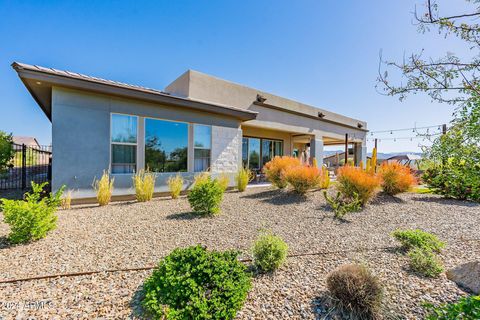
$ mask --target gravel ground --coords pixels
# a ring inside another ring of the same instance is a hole
[[[192,214],[185,198],[177,200],[156,199],[148,203],[125,202],[112,204],[106,207],[80,206],[68,211],[59,211],[58,228],[45,239],[27,245],[9,246],[5,239],[9,227],[0,221],[0,280],[63,273],[151,266],[174,248],[200,243],[214,249],[240,249],[247,258],[249,249],[259,230],[264,227],[270,228],[288,243],[292,254],[322,252],[322,255],[289,258],[287,264],[274,274],[255,277],[253,289],[244,308],[238,315],[238,319],[275,319],[286,318],[309,319],[334,317],[325,289],[325,279],[327,274],[341,264],[359,262],[366,263],[381,280],[386,289],[385,314],[397,318],[414,319],[423,316],[422,302],[427,301],[437,303],[455,300],[464,293],[442,275],[439,279],[426,279],[411,273],[407,267],[407,260],[394,249],[396,244],[388,234],[396,228],[420,228],[436,234],[449,244],[441,255],[447,268],[480,258],[480,206],[473,203],[442,199],[431,195],[405,194],[395,198],[380,196],[362,212],[349,215],[345,221],[334,220],[320,192],[310,193],[306,199],[283,191],[266,188],[254,188],[244,193],[230,192],[226,194],[222,206],[222,215],[212,218],[200,218]],[[22,319],[31,316],[38,318],[136,318],[139,289],[150,271],[110,273],[5,284],[0,284],[0,319]]]

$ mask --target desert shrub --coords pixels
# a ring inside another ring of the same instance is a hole
[[[300,194],[305,194],[309,190],[314,188],[319,187],[322,178],[321,171],[317,167],[303,166],[298,166],[294,167],[290,167],[285,170],[283,175],[286,181],[293,187],[294,191]]]
[[[469,164],[463,160],[458,160],[451,158],[444,164],[435,166],[426,170],[422,177],[422,179],[433,193],[440,194],[447,198],[452,198],[462,200],[471,200],[480,202],[480,163],[473,163]]]
[[[67,210],[71,209],[72,191],[70,190],[68,191],[67,191],[61,199],[61,203],[60,204],[62,208],[62,209]]]
[[[144,290],[145,296],[141,303],[148,313],[157,319],[233,319],[243,305],[251,286],[251,280],[250,275],[246,273],[246,268],[237,258],[238,252],[232,251],[220,252],[207,250],[199,245],[191,247],[176,249],[158,263],[151,276],[144,282]]]
[[[194,179],[194,185],[196,184],[200,184],[206,181],[211,179],[211,175],[210,172],[205,171],[196,175]]]
[[[340,192],[337,192],[337,195],[334,197],[329,197],[327,191],[324,191],[324,196],[327,202],[334,212],[335,218],[342,219],[347,213],[360,211],[362,209],[362,205],[361,201],[358,196],[359,195],[354,195],[353,199],[347,200],[343,198]]]
[[[263,231],[256,240],[253,246],[252,250],[253,256],[253,260],[256,267],[265,272],[269,272],[273,271],[277,269],[284,263],[287,256],[288,250],[288,245],[280,237],[275,235],[268,231]]]
[[[323,166],[322,167],[322,172],[321,181],[319,187],[322,189],[328,189],[330,185],[330,176],[327,167]]]
[[[382,182],[381,186],[382,186],[384,192],[390,195],[394,195],[408,191],[410,188],[416,184],[416,179],[412,173],[410,168],[395,161],[389,163],[385,162],[381,165],[379,171]]]
[[[13,140],[12,133],[8,134],[2,131],[0,131],[0,174],[4,173],[8,168],[10,166],[15,154],[15,150],[13,148]]]
[[[220,173],[216,179],[221,187],[224,191],[227,190],[228,187],[230,182],[230,178],[228,174],[224,173]]]
[[[378,177],[359,168],[348,165],[338,169],[337,176],[337,188],[346,199],[353,199],[356,194],[364,205],[373,198],[380,184]]]
[[[371,274],[365,266],[353,265],[345,265],[341,266],[332,272],[327,276],[327,287],[332,297],[338,304],[341,309],[349,313],[354,318],[363,318],[370,319],[375,317],[378,313],[381,305],[382,295],[382,288],[378,279]]]
[[[110,178],[109,172],[104,170],[104,171],[100,180],[94,179],[93,186],[97,194],[96,197],[99,204],[101,206],[107,205],[111,200],[112,192],[113,192],[114,178]]]
[[[172,199],[177,199],[179,196],[183,188],[184,180],[180,174],[177,174],[177,175],[169,177],[167,181],[167,182],[170,192]]]
[[[224,188],[223,190],[218,181],[213,179],[209,175],[205,178],[197,179],[193,187],[189,192],[187,196],[189,202],[193,210],[198,213],[203,214],[214,214],[219,213],[220,209],[219,206],[223,198]]]
[[[443,266],[441,261],[431,250],[420,248],[414,248],[408,252],[408,256],[410,260],[410,268],[415,271],[427,277],[438,277],[439,274],[443,272]]]
[[[431,304],[425,304],[428,313],[425,319],[428,320],[446,320],[469,319],[480,319],[480,296],[470,296],[461,298],[458,302],[445,304],[439,306],[435,306]]]
[[[266,163],[263,169],[265,173],[268,180],[274,185],[281,189],[287,187],[287,182],[284,176],[285,172],[288,168],[300,166],[301,164],[299,159],[297,158],[286,156],[275,156],[272,160]]]
[[[398,229],[392,233],[392,236],[401,243],[403,248],[406,250],[414,249],[416,248],[438,252],[445,246],[445,243],[439,240],[437,236],[424,231],[418,229],[410,230],[402,230]]]
[[[132,177],[135,190],[136,198],[137,201],[142,202],[150,201],[153,197],[155,185],[156,178],[155,174],[142,169]]]
[[[38,240],[45,237],[48,232],[56,228],[57,217],[55,213],[61,202],[61,198],[64,188],[64,186],[53,194],[51,193],[47,196],[43,196],[43,188],[49,183],[37,184],[32,181],[32,192],[25,195],[25,200],[12,200],[2,199],[2,204],[1,208],[4,216],[4,222],[10,225],[10,233],[8,237],[10,242],[15,244]]]
[[[236,179],[237,189],[241,192],[245,191],[248,184],[251,180],[252,179],[252,175],[251,171],[247,168],[243,168],[243,166],[238,172],[235,178]]]

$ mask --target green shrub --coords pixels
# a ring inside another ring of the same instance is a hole
[[[237,258],[239,252],[229,251],[223,252],[209,251],[198,245],[192,247],[177,249],[161,260],[151,276],[144,282],[144,290],[145,296],[142,303],[146,311],[156,319],[233,319],[243,305],[251,286],[251,280],[250,275],[246,273],[246,268]]]
[[[436,277],[443,272],[443,267],[442,263],[438,257],[431,250],[420,248],[414,248],[408,252],[408,256],[410,259],[410,266],[412,270],[417,272],[427,277]]]
[[[428,320],[446,320],[469,319],[480,319],[480,296],[471,296],[462,298],[456,303],[443,304],[437,307],[431,304],[425,304],[426,309],[429,311],[425,319]]]
[[[252,249],[253,255],[253,260],[256,267],[265,272],[270,272],[275,270],[279,268],[285,261],[287,256],[288,250],[288,245],[278,236],[274,235],[268,231],[263,231],[259,236],[255,242]]]
[[[332,272],[327,276],[327,287],[332,297],[341,309],[349,313],[349,317],[361,319],[374,319],[378,313],[380,308],[383,294],[382,288],[378,279],[371,274],[365,266],[353,264],[351,265],[345,265],[341,266]]]
[[[235,178],[236,179],[237,187],[238,191],[242,192],[245,191],[248,184],[252,179],[253,178],[252,173],[248,168],[244,168],[242,167],[238,172]]]
[[[327,202],[330,206],[334,212],[335,218],[342,219],[347,213],[354,212],[359,212],[362,208],[362,202],[359,197],[355,193],[351,200],[344,199],[339,191],[334,198],[328,196],[327,191],[324,191],[324,196]]]
[[[32,193],[26,193],[25,201],[21,200],[12,200],[2,199],[2,207],[4,218],[4,222],[10,225],[10,233],[8,237],[10,242],[15,244],[38,240],[45,237],[48,232],[56,228],[57,217],[55,214],[57,208],[61,203],[61,198],[64,188],[64,186],[58,190],[55,194],[50,193],[49,196],[42,197],[43,188],[49,183],[37,184],[32,181]]]
[[[8,134],[2,131],[0,131],[0,174],[4,173],[12,164],[11,165],[12,159],[13,159],[15,154],[15,150],[13,148],[13,140],[12,133]]]
[[[437,236],[424,231],[418,229],[410,230],[399,230],[393,231],[392,236],[400,242],[405,250],[417,248],[439,252],[445,245],[445,243],[439,240]]]
[[[187,196],[190,205],[195,212],[202,214],[215,214],[219,213],[220,209],[220,204],[223,198],[224,190],[217,180],[212,180],[210,176],[206,176],[196,181],[193,187],[189,192]]]

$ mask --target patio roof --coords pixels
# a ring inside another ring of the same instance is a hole
[[[245,121],[255,119],[257,115],[256,112],[235,107],[218,104],[181,97],[171,95],[162,91],[145,87],[133,85],[81,74],[73,72],[15,62],[11,65],[22,81],[46,115],[51,121],[52,86],[56,86],[83,90],[151,102],[157,103],[169,106],[187,108],[233,117]]]

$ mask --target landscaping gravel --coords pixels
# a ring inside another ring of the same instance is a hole
[[[306,199],[284,191],[267,188],[253,188],[244,193],[230,192],[225,194],[221,215],[210,218],[193,215],[186,199],[155,199],[149,203],[122,202],[103,207],[88,205],[59,211],[58,227],[44,239],[27,245],[9,246],[5,238],[8,234],[8,226],[0,221],[0,280],[65,273],[151,266],[175,248],[201,243],[212,249],[239,249],[244,257],[249,258],[249,250],[260,229],[268,228],[282,237],[289,244],[290,254],[317,253],[323,254],[289,258],[286,265],[274,274],[255,276],[247,303],[238,315],[238,319],[268,319],[295,318],[300,319],[337,318],[337,312],[328,300],[325,284],[327,274],[341,264],[359,262],[366,264],[381,280],[385,288],[384,314],[409,319],[421,318],[423,314],[422,301],[437,303],[456,300],[465,293],[443,275],[437,279],[426,279],[409,271],[407,258],[396,250],[397,245],[389,234],[397,228],[419,228],[436,234],[448,244],[441,256],[447,268],[466,262],[480,259],[480,205],[474,203],[443,199],[433,195],[405,194],[394,198],[381,195],[362,212],[349,214],[344,222],[333,219],[333,213],[328,210],[321,192],[308,193]],[[4,284],[0,284],[0,319],[20,318],[29,316],[52,319],[79,318],[137,318],[138,300],[141,284],[151,271],[106,273]]]

